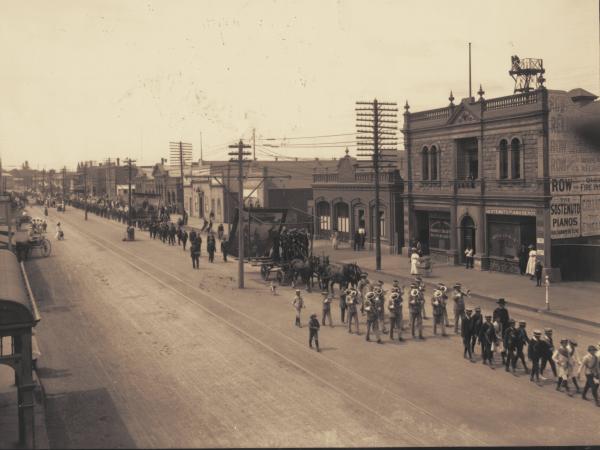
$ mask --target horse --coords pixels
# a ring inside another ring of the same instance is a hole
[[[329,265],[321,272],[321,278],[325,283],[326,289],[333,293],[335,284],[339,285],[340,290],[345,289],[350,285],[356,287],[360,278],[361,271],[359,267],[356,263],[346,263],[339,265]]]
[[[299,276],[307,288],[308,292],[311,292],[312,287],[313,283],[313,276],[318,262],[318,258],[314,257],[310,257],[306,260],[295,258],[290,261],[289,271],[291,275],[291,279],[293,284],[295,284]]]

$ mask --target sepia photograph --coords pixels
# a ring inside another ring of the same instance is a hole
[[[0,449],[241,448],[600,447],[600,0],[36,0],[0,1],[0,413]]]

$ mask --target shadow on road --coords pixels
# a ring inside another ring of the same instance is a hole
[[[136,448],[135,443],[120,416],[110,395],[105,388],[85,391],[79,391],[62,394],[50,395],[46,396],[46,419],[50,448]]]

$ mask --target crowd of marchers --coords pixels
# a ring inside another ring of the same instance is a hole
[[[433,291],[429,302],[434,335],[448,336],[447,327],[453,327],[454,334],[459,335],[462,341],[464,358],[476,363],[476,349],[478,345],[482,363],[495,370],[497,363],[497,354],[501,356],[501,362],[506,372],[516,373],[520,361],[524,372],[530,375],[530,381],[538,384],[547,378],[543,374],[549,366],[556,383],[556,390],[565,390],[568,395],[580,394],[585,401],[590,390],[597,406],[600,406],[598,395],[600,372],[598,353],[600,346],[588,345],[586,354],[581,358],[576,340],[563,337],[556,346],[552,328],[536,329],[529,337],[526,321],[511,319],[505,298],[498,299],[496,309],[490,314],[484,314],[479,306],[473,309],[466,306],[465,299],[471,292],[462,288],[461,283],[456,283],[450,293],[445,283],[439,283]],[[405,328],[404,313],[404,296],[408,297],[408,328],[413,339],[423,339],[423,320],[428,320],[424,281],[418,275],[410,285],[407,293],[396,279],[389,290],[384,289],[383,281],[372,282],[364,272],[356,288],[343,289],[338,298],[328,291],[322,292],[322,313],[320,322],[317,313],[311,314],[309,321],[309,347],[319,349],[319,332],[321,325],[333,326],[332,305],[335,300],[339,300],[340,322],[346,326],[349,333],[359,334],[359,316],[366,316],[366,340],[370,341],[373,334],[377,343],[383,344],[382,334],[389,334],[389,339],[393,341],[395,332],[399,341],[403,341]],[[295,312],[295,326],[302,327],[301,312],[306,305],[299,289],[292,302]],[[453,324],[449,322],[448,301],[452,300]],[[582,389],[580,381],[585,382]]]

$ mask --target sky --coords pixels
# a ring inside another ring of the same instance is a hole
[[[213,1],[63,0],[17,1],[1,0],[0,5],[0,156],[6,169],[28,160],[33,168],[74,168],[78,161],[132,157],[140,164],[151,164],[169,156],[169,141],[191,142],[195,160],[200,158],[201,142],[204,159],[227,159],[228,146],[241,138],[250,142],[255,129],[257,158],[266,159],[280,154],[289,157],[342,157],[346,146],[355,154],[355,102],[374,99],[398,103],[400,118],[407,100],[412,111],[447,106],[450,89],[458,101],[468,95],[468,42],[472,42],[473,93],[483,84],[486,99],[511,94],[514,84],[508,73],[512,56],[543,58],[548,88],[569,90],[578,86],[599,94],[599,0],[423,0],[415,1],[291,0]]]

